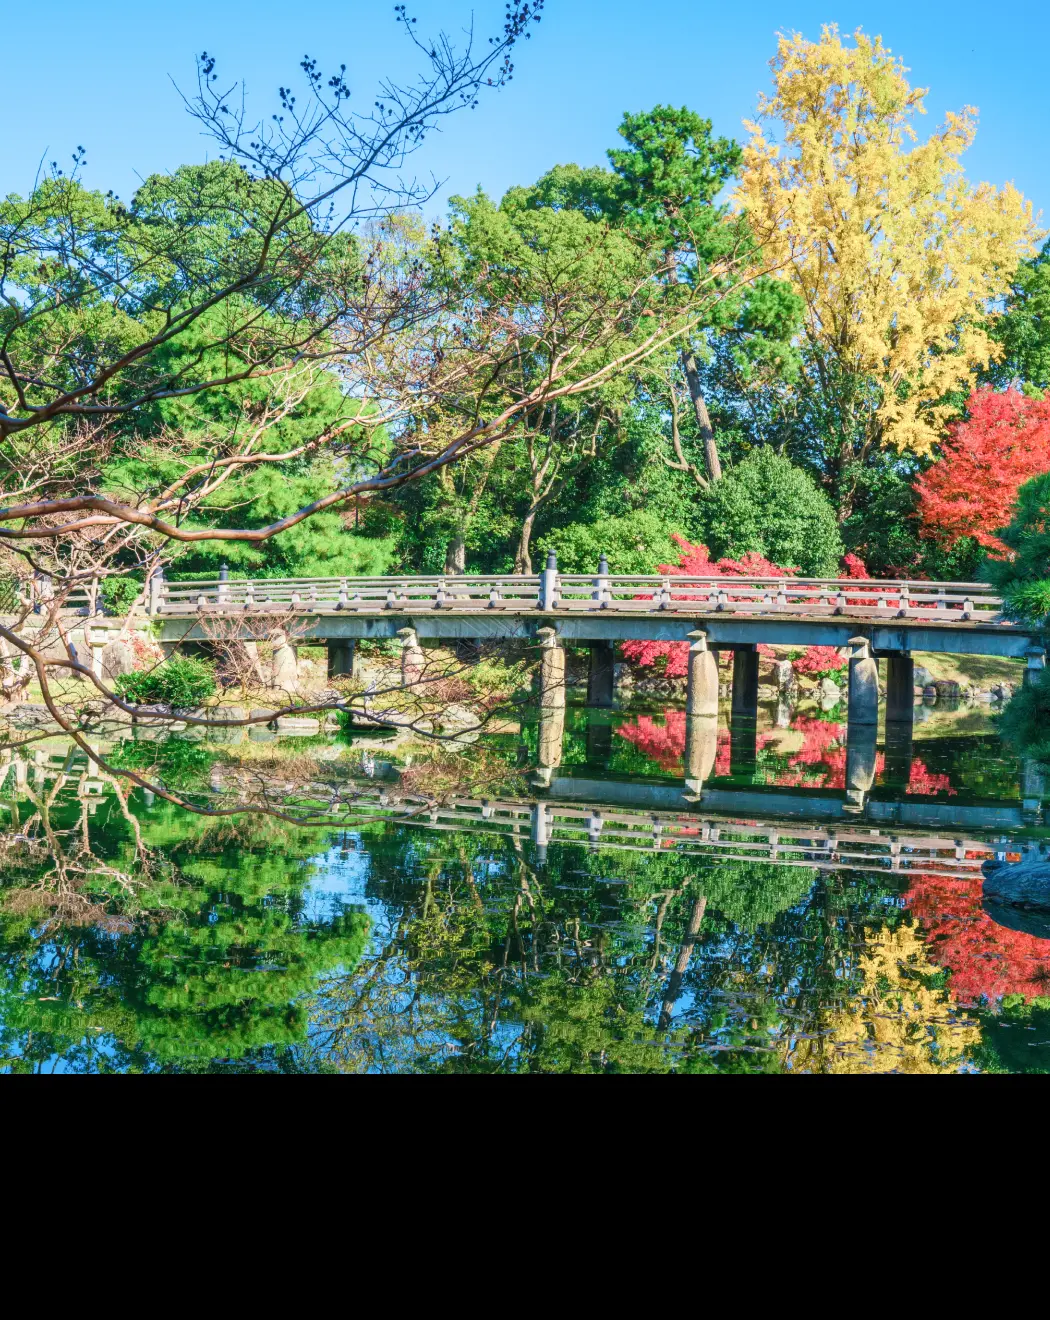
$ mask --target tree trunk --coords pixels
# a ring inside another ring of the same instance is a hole
[[[699,375],[695,356],[691,348],[682,348],[681,358],[686,377],[700,436],[703,444],[706,470],[709,480],[713,483],[721,479],[722,472],[713,429],[705,400],[701,391]]]
[[[682,982],[690,962],[694,943],[699,933],[707,902],[706,896],[701,895],[694,903],[686,935],[683,941],[672,973],[669,980],[659,1019],[659,1030],[667,1030],[671,1022],[674,1005],[681,991]]]
[[[523,521],[514,563],[514,574],[531,575],[533,571],[531,557],[530,543],[535,517],[535,510],[531,510]]]
[[[461,534],[457,534],[449,540],[446,548],[445,567],[445,573],[451,575],[464,574],[466,569],[466,562],[465,539]]]

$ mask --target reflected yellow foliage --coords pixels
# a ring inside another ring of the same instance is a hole
[[[902,925],[894,929],[885,928],[868,936],[857,964],[860,980],[858,991],[820,1019],[815,1031],[800,1033],[790,1041],[786,1063],[791,1071],[831,1073],[948,1073],[958,1071],[972,1049],[981,1042],[979,1023],[961,1014],[947,989],[930,987],[940,970],[928,961],[918,926]]]

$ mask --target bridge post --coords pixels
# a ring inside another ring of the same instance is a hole
[[[879,708],[878,665],[872,654],[870,642],[867,638],[858,636],[850,639],[848,645],[853,649],[849,665],[848,696],[848,722],[851,727],[855,725],[877,725]]]
[[[537,864],[542,867],[546,864],[547,856],[547,848],[550,835],[551,822],[546,802],[537,802],[532,806],[531,821],[531,835],[532,841],[536,848]]]
[[[405,627],[397,630],[397,636],[402,640],[401,667],[402,687],[412,687],[421,680],[425,664],[425,659],[415,628]]]
[[[158,566],[150,579],[149,595],[147,612],[150,617],[156,617],[159,613],[164,584],[163,568]]]
[[[1025,654],[1027,663],[1023,678],[1023,682],[1026,686],[1039,681],[1046,664],[1046,652],[1042,647],[1033,645],[1026,650]]]
[[[599,556],[598,575],[593,581],[595,590],[592,594],[592,599],[597,602],[600,609],[605,609],[610,598],[610,594],[608,586],[609,568],[607,557],[604,551]]]
[[[329,679],[344,677],[352,677],[354,673],[355,657],[355,644],[353,639],[342,639],[334,640],[330,639],[327,644],[327,671]]]
[[[536,787],[548,787],[554,770],[561,765],[564,731],[566,698],[565,675],[565,651],[554,628],[546,627],[538,630],[537,636],[540,646],[539,693],[540,712],[536,771],[532,781]]]
[[[588,707],[612,707],[614,700],[614,669],[615,651],[613,642],[600,641],[589,643],[589,664],[587,702]]]
[[[538,608],[544,612],[553,610],[557,607],[558,584],[558,575],[556,555],[552,549],[548,554],[545,568],[540,576],[538,599]]]

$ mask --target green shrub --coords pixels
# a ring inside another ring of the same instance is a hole
[[[1044,669],[1038,681],[1024,686],[1016,691],[1001,715],[1000,728],[1003,736],[1020,755],[1050,764],[1050,669]]]
[[[1009,559],[989,559],[984,566],[985,575],[1003,592],[1009,613],[1021,622],[1037,625],[1050,618],[1050,472],[1032,479],[1021,486],[1010,524],[999,535],[1013,553]]]
[[[216,692],[214,667],[211,663],[192,657],[176,656],[151,670],[134,672],[118,676],[114,684],[116,691],[128,701],[135,703],[170,705],[174,710],[198,707]]]
[[[107,612],[112,615],[121,616],[127,615],[142,591],[143,585],[141,581],[131,576],[118,576],[104,579],[101,585],[101,596]]]
[[[767,446],[755,450],[730,470],[703,496],[702,507],[706,542],[713,558],[729,557],[736,559],[751,551],[783,567],[795,567],[805,576],[836,576],[844,549],[832,503],[807,473]]]
[[[572,574],[592,573],[597,570],[600,554],[607,554],[610,571],[621,574],[651,574],[659,563],[677,562],[680,552],[670,537],[678,528],[669,525],[655,513],[639,510],[622,516],[604,519],[594,523],[575,523],[550,531],[542,538],[535,565],[537,570],[542,569],[548,550],[555,550],[559,571]]]

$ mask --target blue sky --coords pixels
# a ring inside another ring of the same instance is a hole
[[[533,40],[519,52],[515,81],[505,91],[486,97],[480,109],[455,116],[417,159],[417,167],[445,180],[440,197],[482,186],[499,196],[511,184],[531,181],[555,162],[602,163],[623,111],[646,109],[658,102],[684,104],[713,120],[716,132],[739,137],[759,91],[769,86],[768,64],[778,30],[798,30],[814,39],[825,21],[879,33],[912,70],[912,82],[930,87],[928,124],[933,127],[945,110],[973,104],[981,109],[979,138],[966,159],[968,176],[997,183],[1012,179],[1050,221],[1045,0],[1002,0],[996,5],[925,0],[843,3],[838,0],[755,0],[745,6],[707,0],[547,0],[547,12]],[[295,77],[302,54],[316,55],[325,70],[344,61],[364,104],[371,104],[377,76],[405,68],[405,49],[388,0],[313,0],[301,6],[264,0],[188,0],[149,8],[122,0],[54,0],[42,10],[9,2],[4,18],[5,131],[0,138],[0,186],[5,192],[26,190],[42,157],[65,163],[78,143],[87,147],[87,182],[127,196],[141,175],[205,157],[210,147],[183,112],[171,81],[191,85],[194,54],[204,48],[219,56],[221,73],[245,79],[252,106],[272,110],[277,86]],[[473,11],[479,31],[497,29],[503,0],[415,0],[419,30],[461,31]]]

